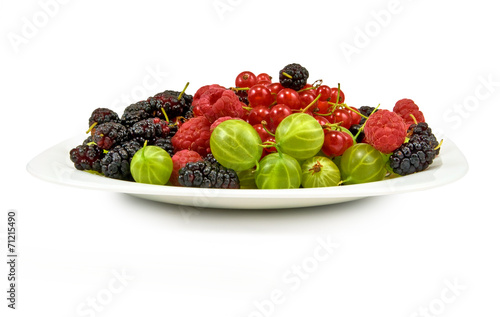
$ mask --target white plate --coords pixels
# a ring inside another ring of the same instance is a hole
[[[27,170],[33,175],[43,180],[82,188],[102,190],[125,193],[150,200],[174,204],[197,207],[211,208],[250,209],[269,209],[307,207],[339,203],[371,196],[386,195],[428,189],[450,183],[463,177],[468,172],[468,165],[464,156],[451,140],[445,139],[439,156],[427,170],[411,175],[365,184],[309,189],[255,190],[247,189],[205,189],[150,185],[112,179],[81,171],[75,169],[69,158],[69,150],[81,143],[82,137],[75,137],[52,147],[32,159],[27,166]]]

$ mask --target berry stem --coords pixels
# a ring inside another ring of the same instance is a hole
[[[148,141],[146,139],[143,146],[143,150],[141,154],[142,159],[146,159],[145,156],[145,151],[144,149],[146,148],[147,144]]]
[[[275,147],[277,151],[277,154],[278,152],[280,158],[283,158],[283,156],[280,145],[281,144],[277,143],[276,142]]]
[[[363,118],[367,119],[368,117],[362,114],[358,111],[357,111],[354,109],[350,107],[346,104],[343,105],[349,110],[359,115]]]
[[[330,113],[327,115],[329,115],[333,114],[338,106],[343,106],[343,104],[333,103],[334,102],[329,102],[327,103],[333,107],[328,108],[330,109]]]
[[[179,100],[183,97],[182,96],[189,85],[189,82],[187,82],[184,88],[179,95],[177,99],[178,100]]]
[[[312,87],[316,88],[320,87],[323,83],[323,80],[321,79],[317,79],[319,80],[314,81],[312,85]]]
[[[438,146],[435,147],[434,150],[438,150],[440,148],[443,143],[443,139],[441,139],[440,144],[439,142]]]
[[[276,146],[276,142],[268,141],[267,141],[263,142],[263,143],[258,146],[260,146],[264,148],[269,148],[274,147]]]
[[[342,131],[341,126],[342,122],[338,122],[336,123],[328,123],[322,126],[323,128],[324,129],[340,131]]]
[[[380,104],[377,104],[379,105],[375,108],[374,109],[370,114],[366,120],[358,131],[356,135],[354,136],[354,140],[358,140],[357,139],[359,135],[363,130],[370,117],[380,106]]]
[[[288,78],[291,79],[294,77],[285,72],[282,72],[283,75]]]
[[[247,87],[231,87],[230,90],[237,91],[245,90],[249,90],[251,88]]]
[[[86,132],[87,135],[97,124],[97,121],[93,123]]]
[[[168,115],[167,115],[165,110],[164,107],[161,107],[161,110],[162,112],[165,117],[166,122],[169,123],[169,120]]]
[[[409,115],[413,120],[415,124],[418,124],[418,122],[414,115],[410,113]]]
[[[310,87],[304,88],[297,91],[299,93],[310,90],[315,89],[317,88],[313,86]]]
[[[340,87],[340,83],[338,83],[337,99],[336,102],[338,104],[340,100],[340,90],[341,92]]]
[[[262,124],[265,131],[270,135],[274,137],[276,135],[274,134],[270,131],[267,128],[267,122],[264,120],[262,120],[261,123]]]

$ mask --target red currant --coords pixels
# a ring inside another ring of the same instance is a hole
[[[358,109],[353,107],[350,107],[351,109],[348,109],[348,111],[351,117],[351,126],[359,124],[362,118],[359,113]],[[351,110],[352,108],[354,110]]]
[[[317,110],[316,112],[320,114],[325,114],[329,113],[331,105],[326,101],[318,101],[316,106]]]
[[[338,93],[338,88],[334,87],[336,88],[331,88],[332,92],[330,101],[334,103],[337,103]],[[345,99],[345,96],[342,90],[340,90],[340,96],[338,102],[339,103],[344,103]]]
[[[286,105],[292,109],[299,110],[301,107],[301,103],[300,96],[298,92],[292,89],[288,88],[284,88],[278,92],[276,100],[278,104],[282,104]]]
[[[314,115],[313,116],[318,122],[318,123],[322,126],[326,125],[330,123],[324,116],[320,116]]]
[[[273,94],[278,94],[278,92],[285,88],[280,84],[282,83],[277,82],[275,83],[268,84],[268,88],[270,89]]]
[[[345,151],[348,148],[353,145],[353,140],[351,136],[345,132],[341,131],[334,130],[330,130],[325,132],[325,136],[324,141],[322,148],[323,153],[328,156],[331,157],[341,156]]]
[[[336,109],[333,114],[332,116],[333,120],[332,123],[341,123],[341,127],[342,126],[347,129],[351,128],[352,122],[351,124],[352,120],[349,112],[345,109],[340,108],[342,109]]]
[[[265,82],[271,83],[271,76],[270,76],[266,73],[262,73],[258,75],[257,76],[257,80],[260,81],[267,81]]]
[[[329,86],[324,85],[320,85],[316,90],[318,94],[321,94],[321,97],[318,99],[321,101],[329,101],[329,98],[331,98],[332,90]]]
[[[278,104],[274,106],[273,106],[270,111],[266,119],[267,125],[268,130],[274,133],[275,132],[277,127],[281,121],[289,115],[292,114],[292,110],[289,106],[282,104]]]
[[[253,127],[259,135],[263,143],[270,135],[269,134],[261,123],[253,125]]]
[[[236,77],[235,82],[235,87],[245,88],[249,88],[256,84],[258,80],[257,81],[257,76],[251,72],[247,71],[243,71],[245,72],[242,72]]]
[[[267,107],[263,106],[259,106],[252,108],[248,116],[247,121],[249,124],[254,125],[261,123],[263,120],[267,120],[267,117],[270,111],[271,110]]]
[[[299,108],[303,109],[307,107],[311,102],[313,102],[316,97],[310,92],[307,90],[300,93],[299,94],[301,103],[301,107]],[[310,108],[313,109],[316,107],[315,105]]]
[[[256,84],[251,87],[248,91],[248,97],[249,105],[252,107],[260,106],[264,106],[269,107],[274,101],[274,97],[271,92],[271,90],[264,85],[262,84]]]
[[[276,102],[277,96],[277,95],[284,87],[278,82],[276,83],[272,83],[267,85],[268,88],[270,89],[272,94],[274,98],[274,102]]]

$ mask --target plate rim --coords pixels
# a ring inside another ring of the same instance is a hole
[[[206,189],[144,184],[112,179],[82,171],[76,170],[69,158],[70,149],[81,143],[82,137],[76,136],[67,139],[43,151],[30,160],[26,166],[27,171],[34,176],[45,181],[74,187],[124,193],[141,196],[186,197],[195,197],[200,196],[219,199],[240,197],[246,199],[252,198],[269,199],[280,199],[293,197],[302,198],[324,198],[326,194],[333,199],[358,197],[359,198],[392,194],[397,194],[415,190],[423,190],[445,185],[457,181],[468,173],[469,166],[465,157],[452,140],[445,138],[441,152],[432,165],[425,171],[405,176],[370,183],[318,188],[280,189]],[[433,180],[431,176],[435,174],[447,176]],[[51,166],[45,166],[49,161]],[[444,163],[449,159],[448,165]],[[62,156],[65,151],[64,159]]]

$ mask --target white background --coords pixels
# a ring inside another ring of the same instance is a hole
[[[491,1],[481,0],[466,2],[418,0],[336,1],[216,0],[182,1],[25,1],[1,0],[0,5],[0,78],[2,131],[1,163],[4,188],[1,196],[0,245],[0,309],[2,316],[421,316],[427,309],[430,316],[499,316],[500,273],[497,189],[498,167],[497,125],[500,96],[500,61],[498,9]],[[320,79],[334,87],[340,81],[350,106],[368,105],[391,109],[400,98],[413,98],[434,130],[453,140],[469,160],[469,174],[453,184],[425,191],[364,199],[350,203],[293,210],[197,210],[186,215],[178,206],[150,202],[122,194],[66,187],[38,180],[26,172],[26,164],[40,152],[68,138],[84,134],[92,109],[108,106],[121,113],[129,100],[168,89],[181,90],[189,80],[189,93],[206,84],[233,85],[235,76],[241,71],[266,72],[275,77],[282,66],[295,61],[309,68],[311,80]],[[18,309],[7,309],[6,220],[10,208],[18,212]],[[312,257],[323,239],[338,242],[338,247],[315,266]],[[311,273],[290,281],[290,269],[304,264]],[[276,304],[269,304],[279,291],[283,293]],[[96,298],[94,309],[87,303]]]

